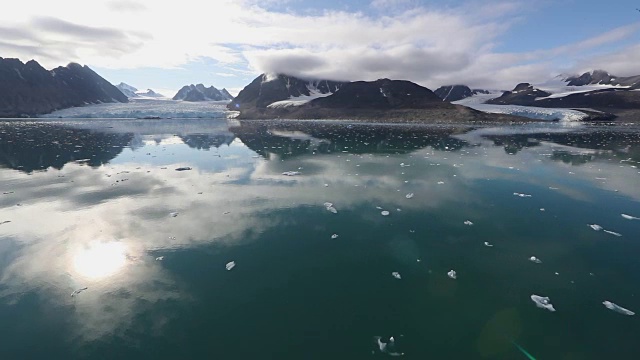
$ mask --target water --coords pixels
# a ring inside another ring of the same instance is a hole
[[[334,123],[228,123],[224,120],[88,120],[0,121],[0,330],[2,359],[202,359],[381,359],[395,351],[410,359],[525,359],[524,351],[539,359],[633,359],[638,355],[639,318],[620,314],[602,305],[606,300],[636,313],[640,307],[640,222],[620,215],[640,217],[640,128],[636,126],[569,126],[558,124],[500,127],[471,125],[439,126],[378,126]],[[533,294],[550,298],[556,312],[538,308],[530,298]],[[592,230],[591,223],[623,236]],[[301,173],[295,176],[281,175],[288,171]],[[327,212],[327,201],[337,210]],[[454,268],[456,280],[446,274]]]

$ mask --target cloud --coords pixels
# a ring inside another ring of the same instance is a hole
[[[107,6],[110,10],[118,12],[139,12],[148,8],[139,2],[128,0],[114,0],[107,2]]]

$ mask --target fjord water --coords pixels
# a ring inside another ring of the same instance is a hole
[[[640,220],[624,218],[621,214],[640,217],[640,129],[637,125],[613,126],[546,124],[508,126],[452,125],[422,126],[361,125],[330,122],[261,122],[228,124],[225,120],[86,120],[7,121],[0,123],[0,325],[1,359],[85,358],[90,359],[356,359],[383,358],[373,337],[395,337],[399,350],[411,359],[526,359],[525,351],[538,359],[634,359],[640,352],[636,338],[640,330],[640,320],[608,310],[601,302],[609,301],[636,312],[640,310]],[[555,312],[537,307],[530,296],[549,297]],[[592,230],[593,223],[612,233]],[[233,260],[236,266],[229,271],[224,266]],[[457,279],[446,276],[455,269]],[[327,211],[329,202],[338,212]]]

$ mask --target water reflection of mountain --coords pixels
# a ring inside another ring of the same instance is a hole
[[[180,137],[185,144],[192,148],[200,150],[208,150],[213,147],[218,148],[223,145],[230,145],[236,137],[231,133],[223,133],[221,134],[199,134],[181,135]]]
[[[381,125],[324,123],[320,122],[309,123],[299,122],[241,122],[239,126],[230,129],[247,147],[266,158],[271,154],[276,154],[283,158],[287,158],[310,153],[330,153],[346,151],[350,153],[387,153],[391,154],[406,153],[423,148],[432,147],[437,150],[455,151],[469,145],[465,142],[449,136],[454,134],[468,131],[467,127],[444,126],[432,127],[402,125],[398,126],[391,125],[379,126]]]
[[[630,160],[634,162],[640,162],[640,135],[636,132],[610,131],[599,129],[588,129],[583,131],[564,133],[551,133],[504,135],[489,135],[485,137],[491,140],[497,146],[502,146],[507,153],[514,154],[525,148],[537,147],[545,144],[551,146],[550,159],[572,164],[584,164],[597,159],[604,159],[617,158],[621,160]]]
[[[67,163],[80,160],[92,167],[96,167],[108,162],[117,156],[133,139],[133,133],[108,133],[70,127],[57,124],[29,122],[6,122],[0,124],[0,166],[28,172],[50,168],[60,169]]]

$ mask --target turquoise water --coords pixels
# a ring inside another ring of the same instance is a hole
[[[605,307],[601,302],[610,301],[632,311],[640,311],[640,220],[624,218],[622,214],[640,218],[640,129],[637,125],[603,126],[548,124],[495,127],[487,125],[395,126],[285,122],[230,123],[220,120],[92,120],[5,121],[0,123],[0,325],[1,359],[202,359],[365,359],[391,356],[381,352],[375,337],[386,343],[393,335],[399,352],[410,359],[526,359],[525,351],[537,359],[635,359],[640,352],[636,339],[640,327],[637,316],[624,316]],[[530,297],[534,294],[550,298],[556,312],[537,307]],[[236,266],[228,272],[224,266],[233,260]],[[455,269],[456,280],[446,275]],[[327,211],[326,202],[338,212]]]

